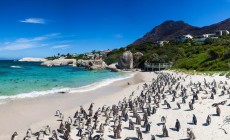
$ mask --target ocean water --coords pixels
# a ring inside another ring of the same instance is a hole
[[[54,67],[50,67],[40,66],[40,63],[34,62],[28,62],[8,61],[2,60],[0,63],[0,100],[9,99],[21,98],[32,97],[36,97],[42,95],[50,94],[54,94],[58,92],[69,91],[73,89],[76,90],[83,91],[92,90],[108,84],[114,81],[130,77],[133,75],[129,73],[113,73],[107,70],[90,71],[83,69],[85,68],[80,68],[69,66]]]

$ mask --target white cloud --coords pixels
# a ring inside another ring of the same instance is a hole
[[[46,22],[44,19],[40,18],[26,18],[28,19],[20,20],[20,22],[27,23],[40,24],[45,24]]]
[[[51,47],[51,49],[64,49],[69,48],[69,45],[58,45]]]
[[[117,34],[116,33],[115,38],[123,38],[123,35],[121,34]]]
[[[7,42],[2,43],[1,48],[0,46],[0,51],[12,51],[28,49],[32,48],[48,46],[49,44],[44,42],[54,37],[58,37],[59,34],[55,33],[56,34],[50,34],[42,36],[40,36],[32,38],[20,38],[10,42],[9,41]]]
[[[52,33],[44,36],[49,37],[58,37],[56,36],[60,37],[60,33]]]

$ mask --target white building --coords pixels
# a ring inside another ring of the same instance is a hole
[[[182,38],[187,39],[194,39],[192,38],[194,37],[189,34],[185,35],[183,35]]]
[[[169,41],[168,41],[157,41],[156,43],[160,45],[161,46],[165,46],[163,45],[169,43]]]
[[[222,36],[223,35],[228,35],[229,33],[229,31],[227,30],[218,30],[217,32],[216,30],[216,35]]]
[[[176,37],[175,41],[178,42],[183,42],[188,39],[193,39],[193,36],[189,34],[185,35],[184,35]]]
[[[202,36],[205,38],[215,37],[217,35],[215,34],[203,34]]]

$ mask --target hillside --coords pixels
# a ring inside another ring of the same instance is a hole
[[[145,34],[142,38],[138,39],[130,45],[137,45],[148,42],[154,42],[164,40],[171,40],[175,38],[177,36],[188,34],[190,34],[194,36],[196,36],[208,33],[213,33],[217,31],[218,30],[230,30],[230,18],[228,19],[227,19],[218,23],[209,26],[201,27],[203,28],[193,26],[186,23],[182,21],[171,21],[173,20],[166,21],[152,29],[151,31]]]
[[[215,24],[208,26],[200,27],[202,28],[192,26],[182,21],[167,21],[158,26],[154,28],[149,32],[141,38],[136,41],[127,47],[126,46],[126,50],[129,50],[133,52],[140,51],[145,55],[141,59],[138,66],[143,68],[144,61],[157,63],[160,62],[173,62],[173,69],[181,69],[203,71],[229,71],[230,67],[230,35],[220,36],[216,39],[209,38],[202,42],[197,42],[194,40],[186,40],[185,42],[177,43],[172,40],[177,36],[181,35],[190,34],[194,36],[198,36],[203,34],[214,33],[218,30],[230,30],[230,18]],[[163,46],[159,47],[159,44],[153,43],[160,40],[169,40],[169,42]],[[113,53],[113,59],[114,59],[116,52]]]
[[[182,43],[170,42],[161,47],[160,48],[158,44],[150,42],[137,45],[131,45],[125,48],[117,49],[112,51],[114,52],[108,54],[108,56],[105,60],[107,64],[117,62],[122,53],[127,50],[131,51],[133,53],[137,52],[141,52],[145,55],[139,60],[138,65],[139,68],[143,68],[145,62],[156,63],[173,62],[173,69],[197,70],[198,71],[229,71],[230,67],[230,35],[224,35],[226,36],[221,36],[217,39],[213,39],[209,38],[204,42],[197,42],[193,40],[188,40]]]
[[[192,26],[181,21],[167,21],[156,27],[142,38],[138,40],[132,44],[118,49],[113,50],[107,54],[107,57],[103,57],[103,60],[109,65],[118,62],[120,58],[125,51],[129,51],[133,53],[140,52],[144,55],[138,59],[138,62],[135,62],[135,68],[144,68],[145,62],[154,63],[173,63],[172,68],[177,69],[181,69],[203,71],[229,71],[230,67],[230,34],[221,36],[217,36],[214,38],[208,38],[204,41],[198,41],[196,35],[212,33],[218,30],[225,29],[230,30],[230,19],[228,19],[213,25],[200,28]],[[190,33],[196,37],[195,39],[189,39],[179,42],[171,40],[175,37],[182,34],[187,34],[185,33]],[[73,56],[69,54],[65,55],[59,55],[57,56],[50,57],[47,59],[55,59],[61,56],[63,57],[77,59],[89,59],[85,54],[81,54],[77,56]],[[158,40],[170,40],[166,44],[160,45],[154,41]],[[94,52],[95,54],[99,54],[99,52]]]

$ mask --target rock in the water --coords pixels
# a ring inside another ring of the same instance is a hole
[[[77,66],[80,67],[89,67],[89,64],[90,60],[86,60],[81,59],[77,60]]]
[[[96,61],[91,61],[90,67],[87,69],[92,70],[97,70],[104,69],[108,66],[107,65],[104,61],[100,60],[102,61],[98,60],[94,60]]]
[[[136,68],[137,68],[139,64],[138,65],[139,60],[143,55],[143,53],[139,52],[137,52],[133,54],[134,64],[133,64],[135,69]]]
[[[118,63],[114,63],[112,64],[111,64],[108,66],[107,67],[108,70],[111,70],[111,72],[118,72],[122,71],[117,68]]]
[[[118,64],[118,68],[121,69],[133,69],[133,54],[129,51],[125,51],[127,52],[124,52],[122,56],[121,56],[119,61]]]
[[[101,60],[85,60],[79,59],[77,62],[77,66],[85,67],[86,69],[93,70],[105,69],[107,66],[105,62]]]

